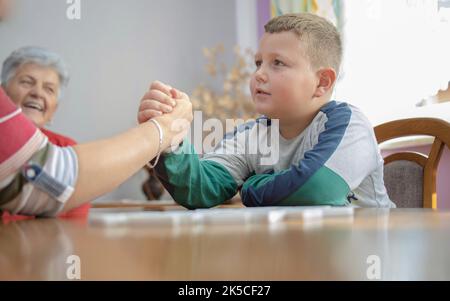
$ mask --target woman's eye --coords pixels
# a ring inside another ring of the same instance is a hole
[[[54,94],[54,90],[51,88],[47,88],[47,92],[51,94]]]
[[[255,61],[255,65],[258,69],[261,65],[263,63],[260,61]]]
[[[24,80],[20,82],[21,84],[28,85],[32,85],[31,81],[25,80]]]

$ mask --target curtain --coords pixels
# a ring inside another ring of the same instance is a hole
[[[271,0],[271,16],[273,17],[288,13],[296,13],[307,12],[316,14],[326,18],[334,24],[334,25],[339,27],[340,23],[341,11],[341,2],[343,1],[337,0]]]

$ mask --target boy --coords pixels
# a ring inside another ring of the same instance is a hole
[[[341,39],[335,27],[323,18],[310,14],[289,14],[272,19],[267,25],[255,58],[256,70],[251,79],[250,88],[257,112],[265,116],[252,123],[245,124],[226,136],[213,152],[200,159],[187,142],[183,143],[177,153],[164,153],[156,167],[156,173],[166,188],[177,202],[188,208],[206,208],[218,205],[231,198],[240,190],[242,201],[247,206],[290,206],[317,205],[379,207],[395,207],[388,197],[383,181],[383,160],[379,151],[372,127],[362,113],[356,108],[345,103],[330,101],[340,66],[342,54]],[[279,160],[270,165],[260,165],[261,156],[248,154],[245,147],[246,139],[251,144],[262,144],[273,124],[272,120],[279,120]],[[142,102],[138,118],[141,123],[165,109],[169,102],[169,87],[154,92],[152,101]],[[238,150],[231,154],[232,149]]]

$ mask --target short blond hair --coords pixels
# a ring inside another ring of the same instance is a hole
[[[342,44],[340,35],[335,26],[330,22],[324,18],[310,13],[301,13],[297,14],[287,14],[271,19],[265,26],[265,33],[271,33],[292,32],[296,34],[304,44],[305,55],[309,58],[312,68],[328,67],[332,67],[336,73],[339,73],[342,57]]]

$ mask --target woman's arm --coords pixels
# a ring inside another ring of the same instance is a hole
[[[192,106],[187,96],[172,90],[167,100],[173,107],[168,114],[160,114],[153,118],[160,126],[164,138],[160,146],[160,134],[157,125],[152,122],[145,122],[138,126],[112,138],[79,145],[68,148],[61,148],[47,143],[45,139],[35,141],[33,145],[16,148],[25,149],[26,153],[18,153],[17,158],[9,159],[8,147],[22,136],[18,135],[24,132],[23,124],[29,122],[22,114],[16,115],[17,109],[6,99],[0,98],[0,115],[1,119],[0,125],[12,125],[2,130],[10,135],[1,135],[0,162],[0,211],[6,211],[16,214],[46,216],[54,216],[60,213],[65,212],[114,189],[156,156],[158,152],[180,143],[187,132],[186,128],[192,120]],[[31,126],[31,134],[36,133],[37,137],[43,137],[40,132]],[[18,118],[24,122],[11,124]],[[149,99],[150,95],[147,93],[142,100]],[[159,85],[155,82],[151,87]],[[30,139],[27,135],[23,140]]]
[[[158,154],[159,144],[159,133],[157,127],[151,122],[141,124],[137,127],[117,136],[107,139],[90,143],[73,146],[78,158],[79,171],[75,191],[64,207],[63,211],[67,211],[77,207],[83,203],[91,200],[114,189],[138,171]],[[172,112],[159,117],[154,118],[161,126],[164,133],[163,143],[161,146],[161,151],[181,142],[182,137],[179,134],[186,129],[174,127],[174,122],[179,124],[179,120],[184,120],[189,124],[192,120],[192,106],[190,102],[187,98],[177,99],[177,104]]]

